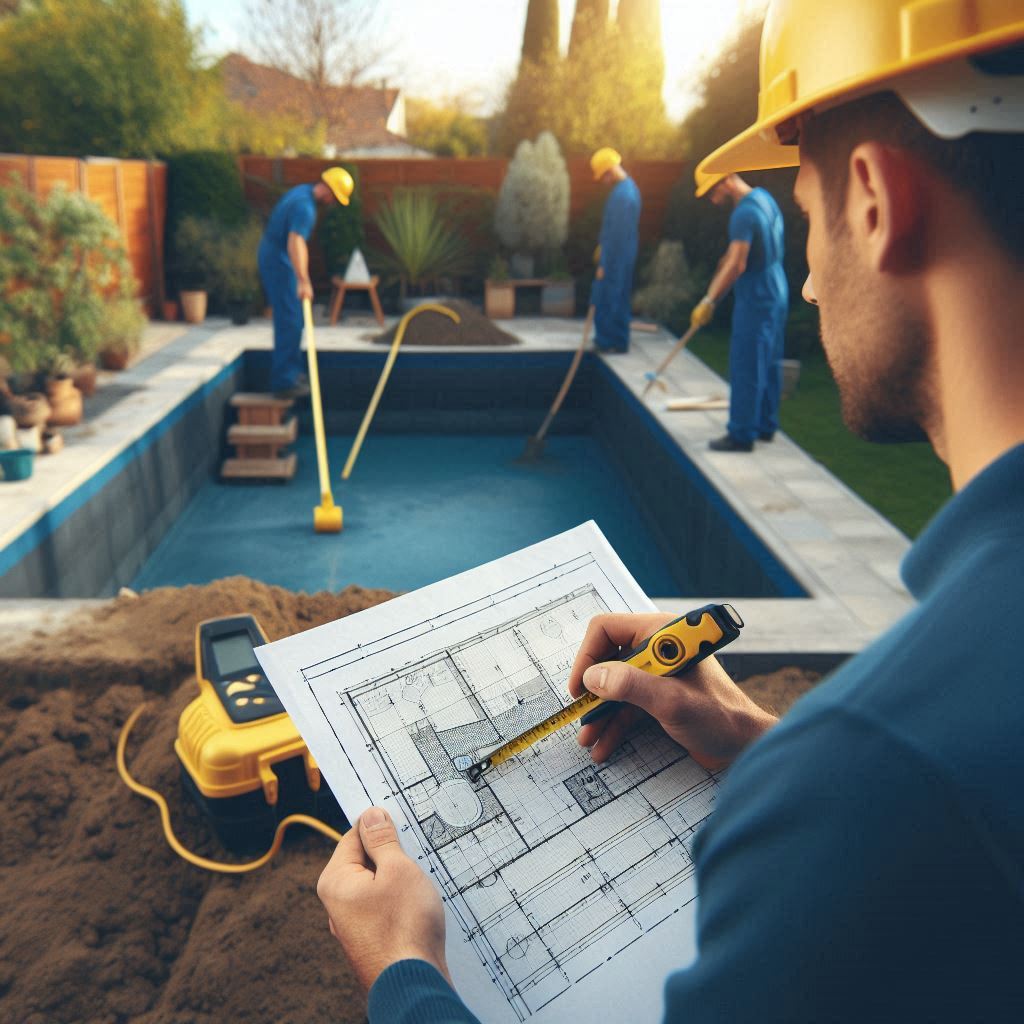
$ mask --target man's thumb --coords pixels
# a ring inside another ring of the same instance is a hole
[[[660,720],[665,710],[665,682],[662,678],[621,662],[598,663],[587,669],[583,676],[583,683],[590,692],[605,700],[624,702],[641,708]]]
[[[374,864],[379,866],[395,855],[404,855],[398,840],[397,830],[389,815],[382,808],[372,807],[360,816],[358,824],[360,837],[366,854]]]

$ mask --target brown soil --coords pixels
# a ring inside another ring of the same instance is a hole
[[[442,304],[457,313],[461,319],[458,324],[443,314],[429,311],[419,314],[408,322],[402,345],[459,346],[506,346],[520,344],[519,339],[497,327],[491,320],[470,304],[461,300],[446,300]],[[391,345],[398,329],[398,324],[373,338],[376,343]]]
[[[382,602],[390,593],[350,587],[338,594],[296,594],[239,577],[199,587],[165,588],[112,601],[76,617],[63,632],[59,650],[41,635],[0,661],[5,696],[0,706],[0,804],[5,810],[0,837],[0,1019],[27,1024],[221,1024],[225,1021],[357,1023],[365,1019],[365,998],[329,933],[314,885],[331,849],[323,837],[295,828],[271,865],[246,876],[215,875],[187,865],[166,846],[155,806],[125,790],[113,763],[117,736],[131,709],[148,701],[129,743],[128,762],[135,777],[167,796],[175,830],[185,846],[213,859],[229,859],[181,789],[173,745],[180,711],[197,693],[192,673],[194,624],[204,618],[251,611],[274,639]],[[813,674],[786,669],[744,683],[751,695],[781,711],[817,680]]]

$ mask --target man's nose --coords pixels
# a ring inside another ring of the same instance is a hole
[[[810,304],[817,306],[818,302],[813,286],[811,274],[808,274],[802,289],[802,296],[804,300]]]

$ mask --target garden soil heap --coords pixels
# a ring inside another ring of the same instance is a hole
[[[226,859],[196,807],[183,795],[173,744],[181,711],[197,692],[192,663],[195,625],[203,619],[243,612],[253,613],[273,640],[385,601],[389,592],[351,587],[337,594],[300,595],[238,576],[201,587],[165,588],[108,602],[76,616],[58,637],[35,635],[17,649],[0,652],[0,797],[6,816],[0,835],[0,1019],[25,1024],[122,1024],[222,1024],[226,1020],[290,1024],[363,1022],[366,1001],[329,930],[314,885],[332,850],[323,837],[302,829],[290,829],[281,853],[263,870],[240,876],[215,875],[192,867],[167,848],[154,806],[126,791],[114,768],[117,735],[127,716],[142,700],[149,703],[129,742],[128,761],[134,776],[167,796],[175,830],[186,846],[207,857]],[[744,683],[754,698],[782,710],[817,677],[790,669]]]
[[[491,320],[469,303],[459,300],[439,300],[442,304],[458,314],[461,321],[457,324],[442,314],[427,311],[410,320],[407,325],[402,344],[416,346],[505,346],[521,344],[519,339],[497,327]],[[398,328],[398,324],[374,337],[374,342],[389,345],[393,342]]]

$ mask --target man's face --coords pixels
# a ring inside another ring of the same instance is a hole
[[[808,220],[807,259],[810,272],[803,289],[803,298],[819,307],[821,340],[840,393],[844,421],[851,431],[869,441],[896,442],[927,440],[922,424],[926,422],[929,405],[925,370],[930,346],[927,328],[908,306],[898,282],[866,265],[844,210],[832,219],[826,205],[819,172],[806,158],[801,164],[793,194]]]
[[[709,194],[709,198],[714,205],[720,207],[727,204],[730,197],[728,189],[726,186],[726,181],[724,178],[712,188]]]

